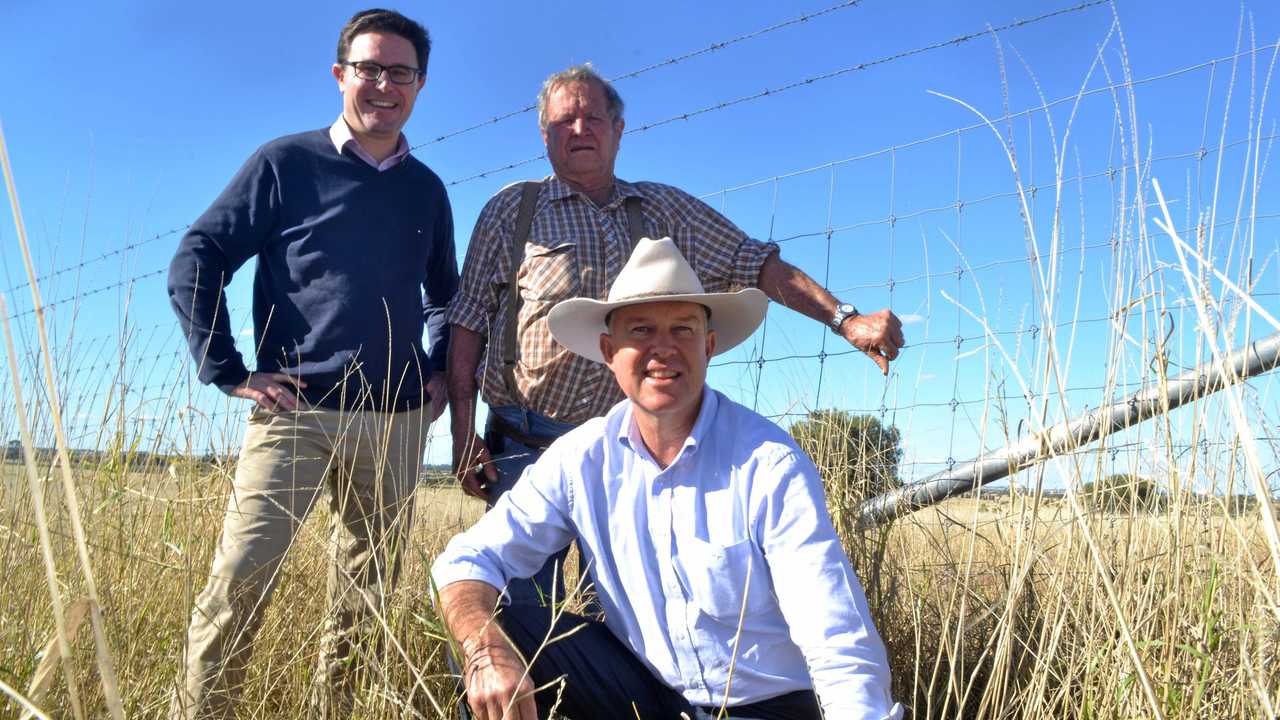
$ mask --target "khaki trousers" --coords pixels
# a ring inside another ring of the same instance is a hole
[[[197,597],[188,632],[183,673],[171,706],[171,718],[232,718],[256,634],[278,578],[281,563],[298,536],[299,528],[323,490],[327,490],[333,520],[329,537],[328,608],[321,632],[318,669],[312,702],[317,715],[343,715],[351,708],[351,674],[360,663],[360,639],[371,634],[384,610],[384,596],[394,584],[411,522],[413,494],[419,477],[428,424],[423,410],[394,413],[311,410],[273,414],[256,407],[250,417],[208,583]]]

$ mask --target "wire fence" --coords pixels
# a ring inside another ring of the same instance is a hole
[[[755,237],[779,244],[783,257],[865,311],[888,306],[905,319],[909,348],[885,380],[860,353],[820,326],[775,307],[753,340],[712,363],[711,383],[786,427],[820,408],[835,408],[900,428],[904,454],[896,470],[905,480],[920,478],[1088,407],[1095,407],[1208,359],[1210,340],[1230,345],[1267,330],[1247,307],[1249,301],[1274,310],[1280,297],[1280,201],[1260,190],[1277,132],[1266,107],[1269,81],[1243,113],[1232,96],[1241,62],[1272,63],[1280,45],[1270,44],[1221,54],[1136,79],[1102,59],[1096,80],[1078,91],[930,135],[725,187],[700,195]],[[183,226],[144,235],[113,248],[38,272],[69,439],[83,450],[132,449],[160,454],[225,455],[235,451],[246,407],[194,382],[185,340],[166,310],[165,276],[170,248],[187,228]],[[1148,458],[1188,458],[1225,467],[1237,462],[1229,429],[1201,427],[1210,401],[1166,421],[1166,433],[1136,428],[1076,454],[1096,461],[1091,473],[1134,471],[1169,474]],[[1101,6],[1097,0],[982,29],[671,115],[627,131],[642,133],[779,94]],[[1196,142],[1147,145],[1144,120],[1131,114],[1126,96],[1196,85],[1205,89]],[[1204,266],[1191,269],[1201,283],[1188,287],[1168,245],[1150,226],[1152,177],[1171,188],[1182,236],[1249,295],[1227,293]],[[35,342],[35,313],[22,280],[7,287],[25,387],[33,392],[35,434],[51,444],[52,433]],[[625,81],[858,6],[853,0],[708,45],[615,77]],[[1257,441],[1277,458],[1272,380],[1261,378],[1247,387]],[[527,105],[439,136],[420,146],[463,141],[469,133],[536,109]],[[447,180],[450,187],[471,183],[538,162],[541,155]],[[1199,328],[1192,304],[1198,299],[1212,303],[1218,327]],[[253,356],[247,313],[231,308],[245,356]],[[0,431],[6,440],[18,436],[12,409],[0,408]],[[1060,148],[1068,123],[1079,142]]]

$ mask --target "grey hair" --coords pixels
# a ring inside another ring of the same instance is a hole
[[[538,94],[537,103],[539,125],[541,129],[547,129],[547,107],[550,95],[558,87],[572,82],[595,83],[602,89],[606,99],[608,112],[614,122],[623,119],[624,103],[619,94],[609,81],[598,74],[590,62],[573,66],[555,73],[546,78]]]

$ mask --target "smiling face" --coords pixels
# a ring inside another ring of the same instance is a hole
[[[408,85],[393,84],[385,71],[378,81],[364,80],[356,76],[354,68],[348,65],[334,64],[332,71],[343,94],[343,117],[356,138],[367,151],[377,154],[379,148],[393,149],[398,143],[401,131],[411,115],[417,95],[425,82],[425,75]],[[418,69],[417,55],[412,42],[398,35],[379,32],[362,33],[352,39],[346,60],[350,62],[371,61],[387,67],[398,65]]]
[[[636,411],[658,421],[692,425],[699,408],[709,360],[715,349],[715,333],[709,330],[705,306],[689,302],[652,302],[620,307],[611,314],[608,333],[600,335],[601,352],[625,395],[631,400]]]
[[[598,83],[573,81],[557,86],[548,96],[546,108],[546,125],[542,133],[548,156],[556,175],[576,189],[593,189],[612,183],[615,162],[624,125],[622,118],[614,119],[610,114],[605,93]]]

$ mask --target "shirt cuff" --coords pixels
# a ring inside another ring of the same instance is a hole
[[[432,567],[431,575],[437,591],[453,583],[468,580],[481,581],[495,588],[498,592],[502,592],[508,582],[501,573],[470,560],[457,558],[452,559],[442,555],[435,562]]]
[[[209,382],[224,393],[229,395],[236,389],[243,386],[250,376],[251,372],[241,364],[237,363],[240,367],[224,369],[216,376]]]
[[[764,242],[750,238],[746,238],[739,247],[736,254],[731,281],[736,288],[758,288],[761,269],[768,257],[780,251],[778,244],[773,242]]]
[[[447,324],[458,325],[474,332],[482,334],[487,334],[490,315],[480,303],[459,294],[450,302],[446,316]]]

